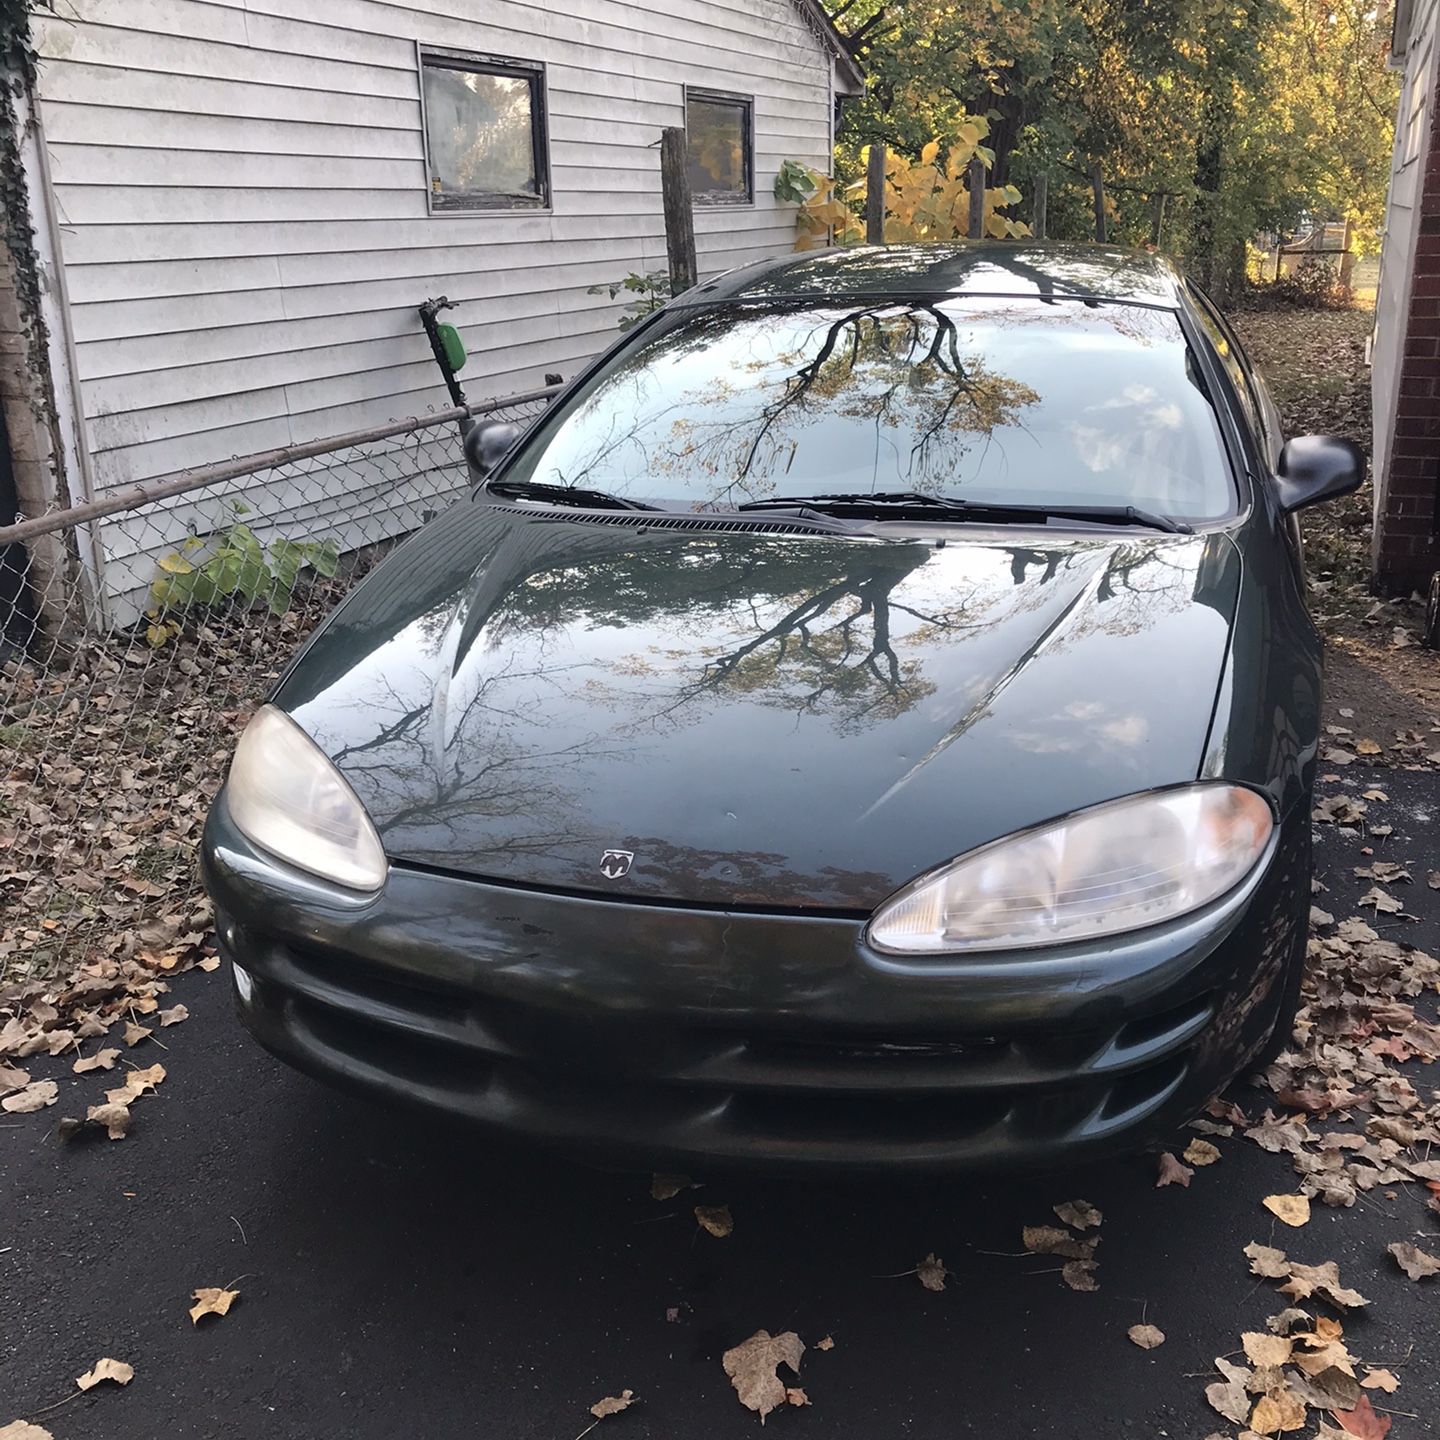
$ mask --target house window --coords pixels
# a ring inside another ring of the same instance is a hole
[[[432,211],[468,211],[503,208],[540,208],[550,203],[546,157],[543,70],[539,65],[422,49],[420,54],[426,151]]]
[[[689,177],[693,200],[701,204],[749,204],[753,202],[752,128],[752,102],[748,98],[686,88],[686,119]]]

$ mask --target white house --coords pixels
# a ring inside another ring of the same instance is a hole
[[[663,127],[688,126],[700,270],[705,275],[792,248],[795,208],[776,203],[770,187],[786,158],[828,170],[837,97],[858,92],[861,76],[815,0],[59,0],[33,20],[39,67],[25,158],[65,491],[77,500],[174,471],[441,408],[450,404],[415,310],[428,296],[447,294],[472,356],[462,378],[471,400],[539,386],[546,371],[568,375],[615,336],[619,303],[586,294],[590,286],[666,267],[657,141]]]

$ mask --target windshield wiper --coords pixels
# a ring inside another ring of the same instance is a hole
[[[741,511],[772,509],[812,509],[826,513],[877,518],[908,518],[905,512],[914,512],[922,518],[939,518],[941,513],[974,521],[1018,522],[1050,519],[1072,519],[1100,524],[1131,525],[1172,533],[1193,534],[1191,525],[1135,506],[1054,506],[975,501],[908,491],[865,493],[829,493],[789,497],[773,497],[743,503],[734,508]]]
[[[558,505],[568,505],[593,509],[655,511],[658,507],[629,499],[599,490],[532,482],[499,480],[488,484],[485,488],[492,494],[538,500]]]

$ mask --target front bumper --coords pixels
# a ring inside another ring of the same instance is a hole
[[[1304,810],[1281,827],[1268,859],[1241,889],[1195,917],[1115,942],[952,962],[885,958],[864,945],[862,919],[710,910],[536,892],[394,866],[383,894],[362,903],[255,850],[229,822],[222,793],[206,826],[203,865],[224,953],[236,964],[239,1013],[256,1038],[276,1055],[318,1077],[601,1155],[676,1164],[709,1159],[803,1166],[930,1168],[1060,1164],[1141,1145],[1166,1135],[1226,1084],[1267,1037],[1286,969],[1303,946],[1309,902],[1309,826]]]

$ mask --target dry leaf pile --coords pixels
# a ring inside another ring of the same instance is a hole
[[[79,960],[132,958],[144,950],[161,955],[210,923],[195,864],[196,842],[239,731],[300,641],[342,596],[352,577],[296,587],[292,612],[279,617],[257,612],[216,613],[155,650],[137,636],[91,637],[71,652],[57,652],[38,667],[11,660],[0,665],[0,982],[64,974]]]
[[[1317,907],[1313,912],[1307,976],[1291,1045],[1262,1076],[1276,1100],[1257,1121],[1232,1106],[1217,1115],[1224,1125],[1200,1124],[1212,1134],[1239,1131],[1266,1150],[1288,1156],[1299,1179],[1300,1196],[1331,1206],[1352,1207],[1359,1196],[1378,1187],[1414,1182],[1440,1182],[1440,1163],[1430,1152],[1440,1141],[1440,1107],[1431,1088],[1417,1089],[1416,1079],[1440,1057],[1440,1024],[1434,1023],[1432,995],[1440,991],[1440,960],[1403,940],[1404,903],[1398,899],[1373,904],[1374,915],[1340,919]],[[1316,803],[1315,820],[1339,826],[1361,849],[1360,878],[1373,880],[1370,895],[1413,884],[1409,867],[1376,856],[1394,830],[1377,818],[1389,796],[1373,787],[1360,795],[1333,794]],[[1308,1212],[1291,1197],[1274,1197],[1265,1203],[1289,1224],[1303,1224]],[[1381,916],[1389,922],[1385,934],[1375,927]]]
[[[1400,1384],[1391,1371],[1363,1365],[1349,1352],[1340,1320],[1292,1306],[1270,1317],[1264,1331],[1242,1333],[1240,1338],[1245,1364],[1230,1357],[1217,1357],[1213,1365],[1221,1378],[1206,1385],[1205,1397],[1212,1409],[1242,1429],[1244,1436],[1274,1436],[1305,1430],[1313,1420],[1319,1422],[1318,1440],[1331,1436],[1384,1436],[1391,1421],[1376,1414],[1366,1390],[1391,1393]],[[1267,1252],[1268,1246],[1247,1247],[1256,1273],[1268,1275],[1284,1261],[1282,1252],[1270,1252],[1279,1262],[1251,1252]],[[1327,1427],[1332,1419],[1340,1428]]]
[[[1022,1243],[1027,1254],[1059,1257],[1064,1262],[1060,1268],[1063,1283],[1073,1290],[1092,1293],[1100,1288],[1096,1275],[1098,1263],[1093,1257],[1102,1237],[1097,1233],[1104,1216],[1097,1208],[1082,1199],[1055,1205],[1052,1211],[1071,1229],[1047,1225],[1025,1226],[1022,1230]],[[1082,1233],[1089,1230],[1097,1232],[1089,1235]]]
[[[112,1141],[124,1138],[131,1124],[130,1105],[162,1083],[166,1073],[163,1065],[135,1066],[126,1055],[153,1033],[153,1027],[139,1023],[143,1018],[169,1016],[159,1023],[174,1025],[188,1018],[188,1010],[181,1003],[161,1012],[159,997],[169,991],[169,978],[195,968],[213,970],[220,963],[207,947],[203,931],[184,934],[175,947],[162,953],[144,951],[121,960],[106,956],[89,961],[63,980],[29,980],[0,987],[0,1108],[9,1113],[32,1113],[56,1104],[60,1089],[53,1079],[34,1079],[22,1063],[35,1057],[74,1056],[70,1071],[79,1077],[106,1071],[121,1074],[121,1083],[105,1091],[104,1102],[88,1105],[84,1121],[66,1117],[59,1126],[65,1140],[87,1128],[102,1130]],[[85,1041],[113,1038],[122,1042],[85,1053]]]

